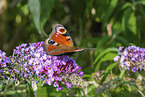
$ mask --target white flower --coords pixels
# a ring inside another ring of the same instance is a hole
[[[129,61],[125,61],[125,64],[128,68],[130,66],[130,62]]]
[[[120,57],[118,56],[117,55],[114,59],[115,63],[116,62],[118,61]]]

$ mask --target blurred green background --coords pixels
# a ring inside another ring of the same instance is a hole
[[[0,0],[0,49],[6,52],[8,56],[12,54],[14,48],[22,43],[31,43],[33,42],[44,41],[52,31],[51,25],[58,23],[64,25],[70,34],[74,42],[75,46],[82,48],[97,48],[97,50],[87,50],[79,53],[79,55],[77,59],[78,64],[82,65],[88,68],[88,65],[93,68],[93,61],[95,57],[99,53],[105,49],[109,47],[128,46],[130,43],[144,48],[145,36],[145,0]]]
[[[120,46],[136,45],[141,47],[145,47],[145,0],[0,0],[0,49],[8,54],[6,56],[12,55],[13,49],[22,43],[30,43],[44,41],[48,36],[52,30],[51,26],[54,24],[59,23],[63,25],[67,30],[71,36],[73,40],[75,46],[82,48],[97,48],[96,50],[92,49],[83,51],[75,54],[74,58],[78,64],[78,65],[82,66],[82,70],[87,74],[95,72],[94,68],[97,66],[99,58],[97,59],[98,54],[99,54],[108,48],[113,47],[117,48]],[[104,63],[100,62],[98,66],[102,64],[99,70],[103,70],[107,67],[110,62],[113,62],[113,57],[117,55],[112,53],[110,55],[112,59]]]

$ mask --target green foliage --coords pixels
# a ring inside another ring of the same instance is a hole
[[[6,51],[7,55],[11,55],[14,48],[19,44],[27,42],[27,43],[40,41],[44,41],[51,31],[51,26],[56,23],[59,23],[65,26],[70,34],[74,42],[74,44],[81,48],[95,48],[95,50],[93,49],[86,50],[82,52],[77,53],[75,57],[78,65],[82,66],[82,70],[85,72],[84,78],[90,82],[90,84],[87,89],[79,89],[73,88],[69,89],[65,89],[57,93],[52,87],[48,86],[43,86],[45,87],[38,86],[38,90],[37,97],[44,96],[54,96],[59,97],[66,96],[84,96],[111,97],[126,97],[130,96],[134,97],[139,96],[145,96],[145,91],[144,84],[142,84],[145,80],[145,74],[141,72],[142,77],[139,80],[139,75],[135,74],[131,74],[131,76],[128,76],[126,71],[121,71],[118,63],[113,61],[113,59],[117,54],[117,48],[120,46],[128,46],[130,43],[141,47],[145,47],[145,9],[145,0],[19,0],[1,0],[0,3],[0,50]],[[5,88],[5,92],[0,92],[2,97],[2,93],[7,93],[7,95],[11,95],[17,97],[24,97],[21,93],[17,92],[17,87],[13,87],[12,83],[7,87],[0,85],[0,89]],[[25,89],[30,97],[34,96],[31,89],[28,89],[28,85]],[[100,73],[101,70],[104,73]]]

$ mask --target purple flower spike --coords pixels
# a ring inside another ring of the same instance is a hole
[[[0,50],[0,72],[2,68],[2,67],[6,67],[8,62],[9,64],[11,62],[9,58],[9,57],[4,56],[6,55],[6,53]]]
[[[144,62],[145,58],[145,48],[141,48],[136,46],[129,46],[125,48],[123,47],[119,47],[118,53],[119,55],[114,58],[115,63],[116,62],[119,61],[120,63],[120,65],[123,69],[128,70],[134,72],[138,72],[140,70],[144,70],[145,66],[145,65],[141,65],[144,64],[145,64],[145,60]]]
[[[0,74],[4,79],[8,79],[7,78],[5,74],[7,71],[10,72],[10,70],[4,70],[3,68],[9,67],[8,66],[8,64],[11,63],[10,58],[6,56],[6,53],[0,50]]]
[[[45,84],[52,85],[57,88],[57,92],[58,91],[63,89],[62,84],[65,84],[67,88],[69,88],[74,85],[68,77],[74,74],[79,77],[84,75],[85,74],[81,71],[82,72],[78,72],[81,68],[82,67],[78,66],[74,60],[68,56],[62,55],[64,56],[53,56],[47,55],[45,51],[43,49],[42,44],[45,42],[41,41],[43,42],[33,43],[29,43],[29,45],[25,44],[25,43],[18,46],[14,50],[13,54],[11,58],[13,61],[11,67],[12,65],[11,73],[13,73],[16,80],[21,79],[16,77],[23,77],[22,79],[26,78],[35,79],[37,78],[38,82],[42,82],[42,86],[45,82]],[[11,61],[8,59],[10,58],[5,57],[5,53],[0,51],[0,67],[6,67],[6,63],[10,63]],[[78,80],[80,79],[82,78],[78,78]]]

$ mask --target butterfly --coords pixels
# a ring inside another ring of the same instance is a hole
[[[74,46],[73,47],[73,43],[72,39],[66,29],[60,24],[55,24],[57,25],[53,26],[53,29],[50,35],[48,36],[50,37],[46,39],[43,44],[43,47],[47,54],[52,55],[70,55],[76,52],[84,50],[85,49],[80,49]]]

